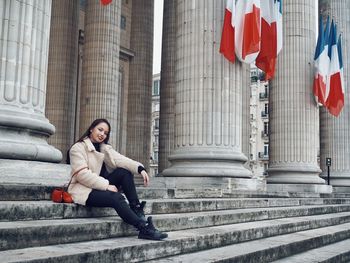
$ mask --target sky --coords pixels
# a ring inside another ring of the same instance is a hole
[[[163,8],[163,0],[154,0],[154,36],[153,43],[154,41],[153,50],[153,74],[155,74],[160,73],[161,63],[161,52],[162,28]]]

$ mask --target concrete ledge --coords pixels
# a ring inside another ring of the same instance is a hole
[[[185,189],[194,189],[195,192],[201,189],[210,189],[214,191],[222,189],[225,189],[225,191],[235,191],[239,190],[246,191],[266,191],[266,180],[255,179],[220,177],[206,177],[168,177],[164,179],[166,184],[166,188]]]
[[[332,193],[332,186],[328,185],[314,184],[267,184],[267,191],[282,192],[302,192],[321,193]]]
[[[63,164],[57,164],[44,162],[20,160],[0,159],[0,184],[21,184],[19,185],[28,184],[42,185],[53,186],[62,186],[69,182],[71,169],[69,165]]]

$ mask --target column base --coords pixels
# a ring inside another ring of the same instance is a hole
[[[350,193],[350,187],[342,186],[333,186],[333,193]]]
[[[70,165],[62,164],[56,164],[44,162],[18,160],[0,159],[0,184],[26,184],[24,185],[32,184],[36,185],[57,186],[62,186],[68,183],[70,179],[70,173],[71,169]]]
[[[55,128],[46,118],[34,114],[24,113],[21,111],[1,109],[0,120],[0,158],[7,159],[28,160],[50,162],[60,162],[62,159],[62,153],[52,146],[47,143],[46,139],[55,132]]]
[[[261,191],[266,191],[266,181],[264,180],[253,179],[233,178],[226,178],[204,177],[164,177],[164,181],[167,189],[193,189],[191,190],[199,189],[220,189],[224,190],[224,189],[228,190]]]
[[[268,184],[325,184],[325,180],[319,177],[321,170],[316,166],[304,164],[289,164],[291,165],[279,166],[272,166],[267,170],[268,174],[267,181]]]
[[[293,192],[322,193],[332,193],[333,189],[332,190],[332,186],[328,185],[314,184],[269,184],[268,182],[267,187],[267,191],[272,192]]]
[[[162,172],[162,176],[167,177],[221,177],[252,178],[252,172],[243,166],[247,159],[242,153],[236,152],[231,149],[211,147],[186,147],[177,150],[168,158],[171,163],[171,166]]]
[[[331,172],[330,175],[330,185],[335,186],[346,187],[350,187],[350,177],[349,172]],[[327,182],[328,178],[327,177],[327,172],[323,172],[320,176]]]

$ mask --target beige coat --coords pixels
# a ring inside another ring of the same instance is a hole
[[[110,145],[102,143],[100,148],[101,152],[96,151],[96,150],[89,138],[87,137],[81,142],[75,143],[71,148],[69,153],[72,170],[71,175],[75,174],[67,191],[72,195],[74,202],[83,205],[85,205],[89,195],[92,189],[102,190],[106,190],[109,184],[109,181],[99,175],[104,161],[105,163],[107,171],[110,172],[119,167],[127,169],[134,174],[138,174],[138,166],[144,166],[140,163],[126,157],[114,150]]]

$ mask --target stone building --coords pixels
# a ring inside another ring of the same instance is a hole
[[[266,177],[267,173],[269,156],[269,116],[268,112],[269,104],[268,98],[269,86],[268,81],[264,81],[264,73],[254,66],[250,71],[251,86],[250,107],[250,125],[251,125],[249,157],[249,165],[254,177]]]
[[[116,1],[104,7],[97,1],[54,0],[40,3],[9,1],[2,2],[2,44],[1,89],[2,93],[0,122],[1,144],[0,157],[9,159],[52,162],[60,162],[65,152],[94,118],[103,117],[110,119],[112,126],[111,143],[124,154],[145,164],[149,169],[151,126],[153,11],[153,1],[130,0]],[[159,170],[165,181],[194,186],[250,187],[254,185],[251,171],[245,166],[249,156],[249,108],[247,87],[249,82],[249,68],[239,62],[231,64],[218,53],[222,23],[223,2],[206,1],[197,2],[181,1],[164,1],[164,7],[159,136]],[[331,119],[334,124],[325,126],[326,118],[321,110],[321,120],[311,92],[313,73],[313,58],[317,19],[314,5],[301,0],[294,2],[286,1],[283,8],[288,11],[284,13],[283,49],[278,59],[276,76],[269,85],[269,149],[268,186],[275,190],[281,188],[294,190],[297,185],[312,185],[312,191],[330,191],[321,177],[317,157],[320,142],[321,169],[325,154],[336,159],[334,168],[339,171],[339,185],[344,185],[343,180],[347,181],[347,148],[338,153],[339,147],[331,150],[330,146],[340,143],[344,148],[349,146],[343,142],[348,133],[347,105],[340,119]],[[322,12],[338,15],[339,8],[325,1],[322,6]],[[346,19],[339,15],[339,31],[347,31]],[[19,16],[19,10],[25,11],[27,7],[35,10],[26,16]],[[344,53],[346,62],[348,42],[344,33]],[[318,128],[321,124],[321,136],[319,140]],[[347,85],[347,70],[344,74]],[[337,133],[338,128],[345,132]]]
[[[160,74],[159,73],[153,75],[152,95],[152,112],[151,133],[150,156],[150,173],[148,173],[152,176],[156,176],[158,173],[159,148],[159,125],[160,111],[159,113],[160,105]]]
[[[283,48],[278,58],[276,75],[268,85],[269,103],[266,109],[265,85],[254,87],[262,108],[256,107],[256,114],[268,115],[268,164],[266,180],[259,180],[249,168],[250,100],[250,67],[239,62],[231,64],[218,52],[226,1],[200,0],[164,0],[163,40],[159,100],[159,114],[158,177],[152,178],[150,188],[138,187],[140,198],[147,200],[146,214],[152,214],[157,228],[170,233],[168,238],[161,242],[136,240],[134,227],[115,217],[113,209],[92,208],[73,204],[57,204],[50,201],[50,193],[54,187],[61,186],[70,179],[70,166],[59,163],[68,148],[94,118],[105,117],[112,122],[111,143],[123,153],[144,163],[149,170],[151,147],[153,0],[115,0],[103,7],[98,0],[1,0],[0,8],[0,237],[2,262],[131,262],[158,261],[189,262],[193,261],[278,262],[350,262],[350,208],[349,204],[350,166],[349,91],[348,87],[349,65],[349,22],[350,6],[347,0],[319,0],[320,12],[337,19],[339,31],[343,32],[345,106],[339,118],[334,118],[316,105],[312,94],[313,66],[317,17],[315,0],[283,0]],[[332,157],[331,186],[326,185],[324,159]],[[263,131],[262,120],[256,129]]]

